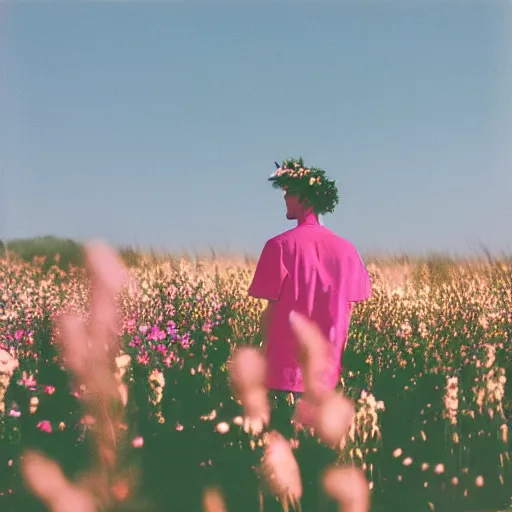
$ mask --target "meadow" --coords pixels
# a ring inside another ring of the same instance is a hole
[[[355,464],[365,471],[371,491],[372,510],[416,511],[503,510],[511,503],[512,487],[509,435],[510,421],[510,382],[512,326],[512,264],[508,259],[460,261],[440,256],[427,258],[385,258],[367,260],[373,284],[373,298],[354,310],[340,387],[355,401],[357,413],[346,442],[336,451],[325,448],[311,435],[301,432],[296,452],[304,487],[303,512],[334,510],[317,483],[323,467],[337,460]],[[234,346],[260,344],[259,321],[265,304],[246,297],[255,262],[248,258],[189,258],[143,253],[125,247],[120,251],[130,269],[131,282],[120,298],[123,355],[119,359],[120,377],[129,385],[126,431],[136,441],[126,456],[141,469],[140,488],[133,510],[201,511],[201,490],[212,483],[222,489],[229,511],[283,510],[261,484],[257,470],[263,447],[262,437],[244,433],[240,419],[242,410],[230,390],[226,363]],[[37,447],[59,461],[69,474],[76,474],[89,464],[88,423],[80,414],[79,399],[63,370],[56,345],[53,319],[64,308],[73,308],[86,316],[90,291],[81,264],[81,247],[72,241],[44,240],[12,243],[0,256],[0,348],[18,361],[18,367],[10,373],[8,360],[0,361],[0,487],[2,510],[42,510],[23,488],[19,468],[20,454],[28,447]],[[282,399],[275,399],[272,426],[287,435],[292,433],[289,418],[293,405]]]

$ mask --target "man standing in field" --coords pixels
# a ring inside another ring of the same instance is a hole
[[[289,317],[292,311],[301,313],[315,322],[332,346],[332,367],[324,377],[324,384],[333,389],[339,384],[341,370],[341,359],[347,340],[350,320],[353,304],[368,299],[371,294],[371,285],[367,271],[355,247],[347,241],[319,223],[319,216],[333,211],[339,200],[335,182],[327,179],[324,169],[306,168],[301,158],[297,160],[286,160],[269,179],[275,187],[283,190],[287,209],[287,219],[297,221],[297,226],[269,240],[262,251],[249,292],[250,296],[269,301],[262,320],[264,346],[267,362],[267,387],[272,391],[289,392],[296,396],[304,392],[303,378],[298,358],[298,343],[292,332]]]

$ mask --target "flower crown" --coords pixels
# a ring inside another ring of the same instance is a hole
[[[284,189],[290,193],[298,196],[301,201],[303,200],[318,214],[332,213],[339,202],[338,190],[334,181],[327,178],[324,170],[316,167],[308,168],[305,166],[302,158],[285,160],[280,166],[276,161],[275,164],[277,169],[269,178],[274,188]]]

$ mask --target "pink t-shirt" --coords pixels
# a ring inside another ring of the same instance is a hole
[[[335,355],[332,372],[326,376],[327,383],[334,388],[339,382],[341,371],[341,357],[347,341],[351,313],[350,303],[363,301],[371,296],[371,283],[364,265],[355,247],[349,242],[319,223],[315,215],[310,215],[296,227],[269,240],[262,251],[249,292],[250,296],[275,302],[267,333],[266,355],[268,367],[268,389],[304,392],[302,373],[297,357],[297,343],[289,322],[289,315],[292,310],[305,315],[316,323],[333,346]]]

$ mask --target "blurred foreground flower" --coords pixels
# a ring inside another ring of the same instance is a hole
[[[327,494],[338,502],[340,507],[339,511],[348,512],[368,512],[370,508],[370,504],[368,486],[367,480],[361,470],[352,467],[340,468],[333,467],[328,469],[324,474],[323,483]]]
[[[260,350],[252,347],[240,347],[234,351],[233,355],[229,364],[229,368],[231,384],[234,389],[237,398],[241,401],[244,408],[244,430],[258,436],[268,424],[270,419],[270,406],[268,398],[268,391],[265,386],[266,366],[266,362]]]
[[[41,454],[31,451],[25,453],[22,460],[23,477],[29,489],[53,512],[77,511],[92,512],[112,505],[117,499],[115,489],[119,481],[117,462],[122,440],[122,431],[119,427],[124,413],[121,402],[126,403],[126,389],[121,389],[115,374],[116,333],[118,321],[115,298],[120,291],[124,280],[124,268],[117,256],[110,248],[100,244],[92,244],[86,247],[86,264],[92,283],[91,320],[88,331],[78,316],[72,313],[65,314],[59,321],[60,344],[66,367],[74,376],[76,386],[85,390],[83,397],[84,413],[93,419],[91,428],[95,444],[97,459],[93,468],[76,483],[68,480],[58,465]]]
[[[214,488],[208,488],[203,494],[203,507],[205,512],[226,512],[227,510],[222,497],[220,491]]]
[[[266,435],[266,450],[261,462],[261,471],[271,491],[283,504],[286,511],[289,503],[293,508],[297,508],[300,502],[302,495],[302,485],[299,467],[292,451],[291,444],[278,433],[274,431]]]

